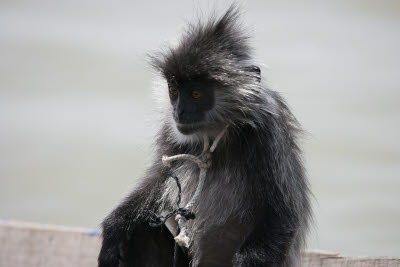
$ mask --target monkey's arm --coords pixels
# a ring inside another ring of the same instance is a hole
[[[132,234],[136,231],[143,231],[143,229],[148,227],[147,215],[144,209],[154,209],[160,187],[167,177],[167,170],[159,163],[155,163],[148,170],[141,182],[127,198],[109,215],[107,217],[102,223],[103,233],[102,232],[103,240],[102,247],[98,259],[99,263],[99,267],[117,267],[120,259],[124,259],[129,245]]]
[[[302,182],[303,171],[296,154],[287,152],[283,153],[278,153],[279,149],[275,148],[269,150],[270,155],[267,154],[264,158],[250,158],[247,164],[254,170],[258,172],[251,172],[249,177],[253,181],[252,187],[248,188],[248,195],[252,196],[252,207],[249,207],[248,216],[252,222],[252,229],[243,242],[234,257],[234,267],[244,267],[287,266],[287,262],[290,262],[290,252],[295,240],[297,232],[300,226],[301,214],[305,210],[303,207],[305,200],[303,194],[304,188]],[[289,160],[279,157],[279,155],[285,155]],[[283,142],[275,142],[279,144]]]
[[[247,267],[284,266],[283,263],[292,243],[297,226],[295,222],[283,211],[282,215],[275,212],[267,212],[256,219],[257,221],[252,231],[241,245],[234,258],[234,267]]]

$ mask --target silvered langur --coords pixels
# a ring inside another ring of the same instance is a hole
[[[269,89],[264,83],[259,67],[253,59],[248,34],[239,23],[240,11],[233,5],[222,15],[191,24],[187,27],[179,43],[163,49],[151,56],[151,64],[163,80],[158,87],[158,97],[163,103],[162,120],[154,143],[155,151],[152,163],[133,191],[107,216],[102,225],[103,242],[98,261],[100,267],[134,266],[139,267],[169,267],[173,266],[218,267],[299,266],[300,255],[311,216],[308,185],[302,162],[302,154],[298,142],[301,131],[299,124],[278,92]],[[191,160],[179,159],[164,165],[162,156],[191,155],[206,162],[206,175],[193,206],[189,204],[199,187],[200,175],[200,166]],[[181,245],[176,250],[174,237],[179,229],[179,224],[174,223],[177,215],[186,216],[185,228],[187,247]],[[166,223],[156,224],[166,218],[161,215],[172,214]],[[211,153],[210,146],[218,138],[218,144]],[[176,211],[178,198],[180,202],[180,210]]]

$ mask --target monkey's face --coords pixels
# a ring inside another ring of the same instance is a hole
[[[192,134],[208,127],[209,126],[206,117],[207,112],[213,108],[215,103],[214,91],[215,83],[203,78],[196,78],[189,81],[178,82],[174,81],[168,83],[170,101],[173,108],[173,117],[176,123],[177,129],[183,134],[187,135]]]

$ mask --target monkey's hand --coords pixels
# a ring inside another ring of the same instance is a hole
[[[271,267],[288,266],[287,264],[289,255],[288,254],[289,249],[293,241],[295,225],[290,223],[287,218],[270,215],[263,218],[256,223],[255,227],[248,237],[245,240],[234,256],[233,263],[233,267]]]
[[[233,267],[278,267],[283,265],[279,263],[268,262],[266,258],[267,257],[265,251],[261,250],[253,249],[252,251],[244,252],[237,252],[234,256],[233,263]]]
[[[168,169],[163,166],[158,160],[149,170],[147,174],[137,186],[123,202],[103,221],[102,226],[103,231],[102,233],[103,241],[101,250],[98,259],[98,267],[117,267],[123,264],[131,264],[132,261],[139,262],[140,253],[136,253],[135,247],[142,247],[142,244],[147,242],[149,231],[149,223],[148,212],[145,212],[143,208],[155,210],[154,204],[158,198],[158,191],[160,186],[168,176]],[[134,266],[141,266],[139,263]]]
[[[265,259],[262,257],[256,257],[261,254],[262,256],[262,251],[257,252],[257,251],[253,249],[254,250],[245,252],[243,251],[239,252],[239,251],[234,255],[233,262],[233,267],[262,267],[266,266],[270,267],[275,266],[265,262]],[[275,265],[278,266],[280,265]]]
[[[103,234],[102,232],[103,240],[102,245],[98,259],[98,267],[118,267],[120,263],[124,262],[126,257],[126,251],[128,244],[128,239],[129,235],[128,230],[129,227],[124,227],[119,221],[119,223],[111,217],[109,217],[104,221],[103,226]]]

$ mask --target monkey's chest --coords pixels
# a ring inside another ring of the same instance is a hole
[[[178,200],[180,207],[185,207],[189,202],[192,198],[197,188],[199,180],[199,170],[194,164],[186,163],[181,165],[177,168],[172,171],[172,176],[176,177],[177,181],[171,177],[164,183],[163,193],[161,197],[161,202],[164,209],[173,209],[177,208]]]
[[[241,222],[239,214],[243,203],[242,199],[243,195],[240,189],[241,185],[233,182],[234,177],[228,177],[229,173],[222,170],[216,170],[211,168],[207,174],[202,190],[192,209],[195,215],[195,219],[187,221],[187,228],[190,240],[190,244],[194,266],[231,266],[233,256],[239,247],[245,236],[248,230],[245,224]],[[177,208],[177,202],[180,196],[181,202],[181,207],[185,207],[191,200],[197,188],[199,179],[199,171],[195,167],[188,164],[180,167],[173,171],[173,175],[178,177],[181,188],[181,192],[174,178],[167,180],[164,186],[164,191],[162,197],[162,212],[167,213]],[[175,234],[177,227],[173,217],[166,223],[172,234]]]

